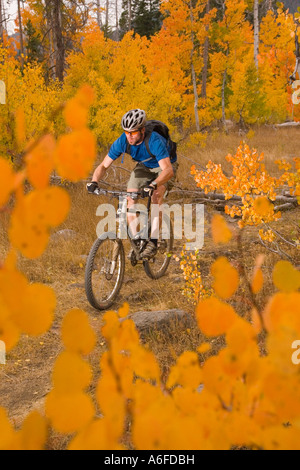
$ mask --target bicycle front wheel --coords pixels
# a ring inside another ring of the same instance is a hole
[[[143,262],[144,269],[148,277],[152,279],[158,279],[165,275],[170,263],[172,256],[174,238],[173,227],[171,222],[168,216],[164,215],[163,220],[163,225],[160,229],[158,241],[158,247],[157,254],[151,259]]]
[[[99,310],[104,310],[110,308],[118,295],[121,288],[124,276],[125,266],[125,256],[122,241],[118,239],[106,238],[99,237],[93,245],[87,260],[85,275],[85,286],[87,298],[90,304],[95,308]]]

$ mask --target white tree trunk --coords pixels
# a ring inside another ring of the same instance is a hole
[[[106,11],[105,20],[106,32],[108,31],[109,21],[109,0],[106,0]]]
[[[100,29],[102,28],[101,10],[101,7],[100,0],[97,0],[97,4],[96,2],[97,8],[97,23]]]
[[[190,10],[190,21],[192,26],[191,29],[191,40],[192,44],[191,57],[191,74],[193,87],[194,97],[194,111],[195,117],[196,131],[200,133],[200,127],[198,111],[198,104],[199,98],[197,88],[197,82],[194,64],[195,41],[195,37],[193,27],[194,22],[193,9],[192,2],[191,0],[189,4]]]
[[[4,30],[3,26],[4,22],[2,11],[3,11],[2,8],[2,0],[0,0],[0,42],[4,43],[3,42],[3,31],[4,33],[3,28]]]
[[[209,51],[209,43],[208,32],[209,28],[208,25],[205,27],[206,31],[206,36],[203,49],[203,58],[202,79],[202,85],[201,94],[202,98],[206,98],[207,94],[206,92],[207,88],[208,65]],[[210,10],[210,0],[207,0],[206,9],[206,14],[208,14]]]
[[[132,28],[132,7],[131,0],[128,0],[128,30],[130,31]]]
[[[20,43],[21,65],[23,68],[24,62],[24,52],[23,37],[22,20],[21,13],[21,9],[20,0],[18,0],[17,5],[18,3],[18,15],[19,27]]]
[[[225,92],[227,76],[227,68],[224,72],[223,76],[222,89],[222,122],[225,127],[226,118],[225,105]]]
[[[118,8],[118,0],[115,0],[115,9],[116,25],[116,31],[117,41],[119,41],[119,25]]]
[[[259,0],[254,0],[254,60],[256,68],[257,70],[258,68],[258,64],[259,44]]]

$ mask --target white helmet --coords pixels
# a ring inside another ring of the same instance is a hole
[[[126,131],[131,131],[136,130],[141,128],[145,126],[146,120],[146,115],[145,111],[138,109],[128,111],[123,117],[122,120],[122,128]]]

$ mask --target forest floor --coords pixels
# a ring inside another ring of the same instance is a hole
[[[31,282],[41,282],[54,288],[57,299],[55,319],[49,331],[43,335],[35,338],[23,335],[17,347],[7,354],[6,365],[0,365],[0,406],[5,408],[16,427],[20,426],[28,413],[34,409],[43,410],[45,396],[52,389],[51,373],[55,360],[63,348],[60,336],[60,325],[66,313],[73,308],[79,308],[87,312],[98,339],[96,348],[88,358],[93,368],[94,379],[89,391],[94,391],[99,375],[99,359],[105,348],[105,342],[101,336],[102,312],[97,311],[90,306],[86,298],[84,286],[84,273],[86,257],[96,237],[96,210],[99,203],[109,202],[104,197],[94,198],[87,194],[84,183],[66,186],[72,200],[71,211],[66,221],[52,235],[47,249],[40,259],[35,260],[19,259],[19,266]],[[158,359],[165,376],[178,356],[185,350],[195,350],[204,339],[194,319],[195,305],[182,294],[185,283],[179,263],[173,257],[167,275],[158,280],[150,280],[140,264],[133,268],[127,260],[124,283],[113,309],[117,310],[125,301],[130,304],[130,312],[178,309],[184,310],[191,315],[194,327],[188,329],[174,323],[166,332],[155,328],[145,340]],[[228,135],[220,131],[208,136],[206,146],[190,151],[179,151],[179,168],[176,185],[193,191],[196,187],[190,173],[191,160],[203,166],[210,160],[221,164],[230,172],[230,166],[225,158],[228,153],[234,154],[243,138],[249,145],[264,153],[267,169],[274,174],[278,171],[274,161],[283,157],[289,161],[298,156],[300,129],[276,129],[272,127],[265,127],[255,130],[250,139],[234,131]],[[257,299],[262,307],[275,289],[272,283],[272,267],[281,258],[262,247],[258,239],[256,228],[246,228],[243,238],[243,254],[246,271],[250,276],[258,253],[264,253],[266,257],[263,267],[265,286]],[[205,240],[201,255],[201,272],[204,285],[208,288],[211,283],[210,266],[217,257],[226,256],[236,265],[240,261],[241,253],[234,239],[227,245],[221,247],[213,245],[210,229],[210,219],[214,212],[212,208],[205,207]],[[127,156],[123,165],[118,162],[107,179],[119,185],[125,184],[133,164]],[[276,226],[287,236],[293,237],[294,223],[299,225],[299,208],[284,214]],[[252,309],[245,293],[245,287],[242,282],[239,290],[230,301],[240,315],[245,315]],[[9,245],[6,234],[8,215],[0,212],[0,251],[6,253]],[[64,449],[69,438],[52,432],[48,444],[49,449]],[[186,240],[175,240],[174,254],[179,255]],[[216,339],[210,354],[214,354],[221,345]],[[178,194],[172,192],[169,199],[170,204],[178,198]],[[237,222],[227,217],[230,227],[235,228]],[[300,264],[296,253],[292,253],[296,265]],[[65,230],[69,237],[64,237],[60,232]],[[127,255],[129,247],[127,240],[125,246]]]

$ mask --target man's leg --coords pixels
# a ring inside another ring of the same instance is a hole
[[[166,188],[164,185],[162,185],[154,191],[151,201],[152,203],[151,226],[151,231],[150,240],[145,248],[142,253],[143,258],[150,259],[156,255],[157,251],[158,241],[160,228],[162,227],[162,214],[160,210],[161,206],[163,203],[163,199]]]

